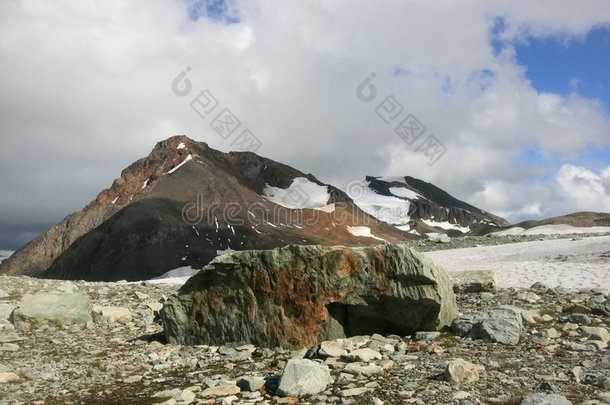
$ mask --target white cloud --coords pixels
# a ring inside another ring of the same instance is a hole
[[[575,209],[583,211],[610,211],[610,190],[608,186],[610,183],[610,166],[606,168],[599,173],[595,173],[587,168],[565,164],[559,170],[555,178],[560,192],[563,199],[570,201]]]
[[[506,21],[502,36],[509,41],[529,35],[581,38],[593,27],[610,22],[610,9],[603,0],[578,3],[566,1],[532,3],[524,1],[421,2],[396,0],[382,3],[359,1],[314,2],[247,0],[232,2],[241,21],[228,25],[204,17],[190,21],[186,4],[178,0],[161,0],[143,5],[139,1],[105,2],[90,0],[25,1],[0,2],[0,128],[3,138],[0,153],[0,181],[9,192],[0,196],[1,227],[23,223],[49,224],[86,203],[130,162],[146,154],[159,139],[183,132],[226,152],[231,144],[219,137],[189,108],[189,97],[180,98],[171,93],[170,82],[187,66],[193,67],[189,75],[196,90],[208,89],[264,142],[259,152],[341,185],[365,175],[410,175],[430,181],[458,196],[493,211],[537,214],[536,205],[526,199],[512,198],[511,189],[529,187],[546,215],[544,197],[560,196],[539,178],[552,172],[552,167],[532,169],[518,160],[524,148],[540,147],[543,153],[576,156],[589,146],[608,146],[610,127],[601,103],[575,94],[567,96],[537,92],[528,81],[509,44],[497,55],[491,43],[491,29],[497,17]],[[403,142],[373,111],[378,101],[366,105],[356,97],[355,88],[371,72],[377,72],[375,83],[380,97],[393,94],[407,112],[413,114],[448,148],[444,156],[431,167],[425,156]],[[570,201],[565,194],[554,209],[561,210]],[[403,74],[392,75],[398,67]]]

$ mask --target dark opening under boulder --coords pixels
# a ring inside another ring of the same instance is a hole
[[[437,330],[449,325],[458,313],[451,282],[445,271],[430,260],[404,245],[384,245],[356,248],[311,246],[288,246],[271,250],[247,251],[236,252],[218,257],[187,282],[176,295],[169,298],[161,312],[166,338],[173,344],[224,344],[228,342],[251,343],[264,347],[278,347],[296,348],[313,346],[321,341],[372,333],[408,335],[416,331]]]

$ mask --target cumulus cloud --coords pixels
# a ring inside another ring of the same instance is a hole
[[[0,174],[3,191],[0,197],[0,243],[14,246],[87,203],[131,162],[147,153],[157,141],[181,132],[227,152],[232,147],[188,106],[193,96],[177,97],[169,85],[188,65],[194,91],[209,89],[224,108],[228,108],[263,142],[259,153],[291,165],[340,186],[365,175],[410,175],[430,181],[459,197],[510,216],[546,214],[544,198],[559,195],[554,182],[539,180],[556,172],[557,166],[533,167],[519,160],[524,148],[538,148],[542,153],[570,159],[590,147],[608,147],[610,128],[603,104],[575,93],[567,96],[537,91],[526,78],[525,68],[516,60],[513,43],[539,37],[582,38],[591,28],[610,23],[610,10],[603,0],[577,4],[571,1],[543,2],[474,0],[466,2],[385,1],[381,3],[342,0],[330,2],[239,0],[223,2],[160,0],[144,5],[138,1],[102,2],[91,0],[25,0],[0,3],[0,128],[2,135]],[[404,115],[412,114],[447,150],[433,166],[417,145],[408,145],[374,111],[384,97],[391,95],[401,104]],[[356,97],[356,87],[373,71],[379,99],[366,103]],[[531,200],[513,198],[513,187],[529,187]]]

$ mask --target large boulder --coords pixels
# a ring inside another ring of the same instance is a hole
[[[12,312],[11,319],[16,328],[27,329],[44,325],[53,326],[60,326],[74,324],[83,324],[92,321],[91,314],[91,308],[89,298],[87,294],[75,293],[39,293],[35,294],[25,294],[22,298],[18,307]]]
[[[449,325],[458,313],[452,285],[445,271],[430,260],[404,245],[384,245],[355,248],[311,246],[288,246],[271,250],[235,252],[218,257],[184,285],[175,296],[168,298],[161,312],[166,337],[170,343],[187,344],[223,344],[227,342],[251,343],[265,347],[284,347],[293,348],[310,347],[322,341],[358,335],[387,334],[409,335],[416,331],[437,330]]]
[[[469,336],[474,339],[488,339],[494,342],[510,345],[515,345],[519,343],[520,337],[523,330],[522,314],[518,308],[506,307],[498,307],[483,313],[461,315],[452,322],[452,331],[459,336]]]

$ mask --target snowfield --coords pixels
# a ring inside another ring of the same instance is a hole
[[[370,228],[365,226],[347,226],[347,229],[349,233],[355,236],[371,238],[383,241],[386,241],[383,239],[373,235]]]
[[[456,230],[460,231],[464,233],[470,232],[470,227],[464,227],[457,224],[453,224],[448,222],[449,221],[438,222],[430,220],[422,219],[421,221],[428,226],[440,228],[446,230]]]
[[[527,242],[489,246],[427,252],[423,253],[450,273],[468,270],[491,270],[495,272],[500,287],[529,287],[536,282],[540,282],[550,287],[561,286],[568,288],[610,288],[610,236],[597,236],[577,240],[571,239],[563,239]]]
[[[328,205],[327,204],[330,197],[327,186],[322,186],[312,182],[305,178],[301,177],[296,177],[287,189],[266,185],[263,191],[263,197],[269,201],[284,207],[292,209],[316,209],[329,212],[330,206],[334,211],[334,204]]]
[[[363,181],[358,189],[358,193],[362,193],[362,195],[352,196],[355,203],[361,210],[379,220],[394,225],[405,225],[410,221],[409,210],[410,206],[410,202],[406,200],[397,197],[380,195],[369,188],[369,182]],[[406,189],[400,189],[407,191]]]

